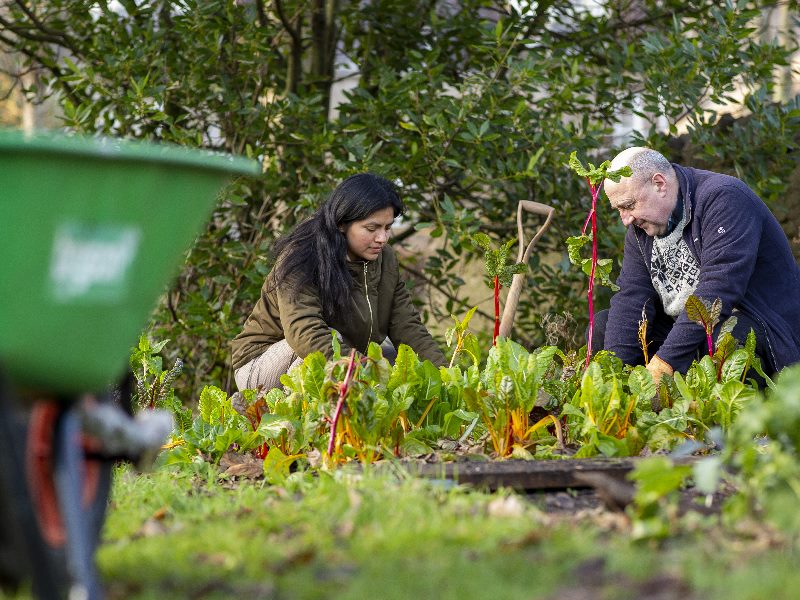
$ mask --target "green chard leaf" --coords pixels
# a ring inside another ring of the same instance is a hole
[[[688,318],[705,329],[710,321],[710,308],[702,298],[694,295],[690,295],[685,304],[685,308]]]
[[[580,236],[572,236],[567,238],[566,243],[567,245],[569,258],[571,263],[577,265],[581,265],[585,259],[581,258],[580,253],[581,249],[592,239],[587,235],[582,235]]]

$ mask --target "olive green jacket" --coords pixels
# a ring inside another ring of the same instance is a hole
[[[388,336],[394,345],[407,344],[421,356],[438,366],[446,363],[444,356],[423,324],[399,273],[399,267],[395,253],[389,246],[384,246],[381,255],[374,261],[347,262],[354,279],[353,302],[351,315],[339,315],[328,322],[324,320],[319,296],[315,290],[302,291],[294,298],[288,286],[279,287],[271,292],[267,291],[271,275],[267,277],[258,300],[242,331],[232,342],[232,362],[234,369],[238,369],[267,350],[271,345],[285,339],[300,358],[318,350],[331,359],[333,353],[331,329],[337,330],[342,336],[341,352],[347,355],[352,347],[365,354],[369,341],[380,343]]]

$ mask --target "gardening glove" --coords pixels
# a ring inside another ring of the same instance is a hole
[[[100,403],[87,398],[81,405],[82,432],[91,437],[97,447],[96,451],[101,455],[108,458],[128,460],[132,461],[139,471],[145,471],[150,468],[174,426],[174,421],[171,411],[160,409],[141,410],[134,418],[115,404],[107,403]]]
[[[663,375],[671,375],[674,373],[674,369],[667,363],[661,359],[656,355],[654,355],[646,366],[652,377],[656,387],[658,386]]]

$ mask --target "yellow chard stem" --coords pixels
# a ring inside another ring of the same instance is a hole
[[[649,363],[648,346],[646,336],[647,326],[648,322],[645,316],[639,323],[638,334],[638,339],[643,352],[645,366]]]
[[[436,395],[430,401],[426,407],[422,415],[417,423],[416,422],[415,428],[420,428],[424,420],[428,414],[434,403],[438,398]]]

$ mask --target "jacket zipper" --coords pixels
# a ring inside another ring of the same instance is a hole
[[[369,334],[367,342],[367,347],[371,341],[371,337],[373,326],[373,315],[371,303],[369,298],[369,294],[367,278],[367,273],[368,263],[365,261],[363,270],[365,287],[365,294],[370,315],[370,325]]]

